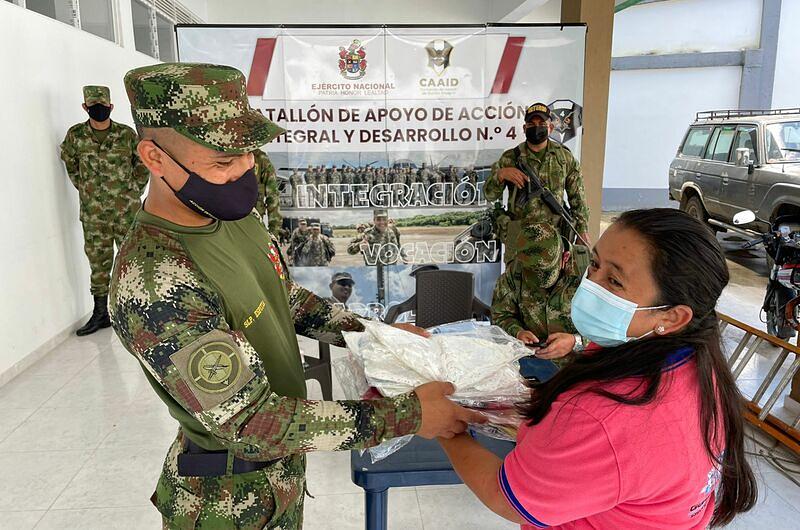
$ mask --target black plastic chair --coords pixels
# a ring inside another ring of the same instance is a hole
[[[412,311],[416,313],[416,325],[422,327],[430,327],[442,324],[475,318],[488,320],[490,313],[490,308],[473,295],[474,289],[474,278],[472,273],[468,272],[448,270],[431,270],[418,272],[415,277],[416,283],[416,293],[405,301],[389,309],[384,320],[387,323],[394,323],[399,316],[405,312]]]
[[[304,362],[303,362],[305,377],[306,380],[311,379],[317,380],[320,384],[322,392],[323,400],[329,401],[333,400],[332,393],[332,382],[330,348],[330,344],[319,341],[319,358],[307,356],[303,356]]]

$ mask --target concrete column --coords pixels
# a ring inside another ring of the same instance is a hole
[[[581,146],[581,161],[588,202],[591,212],[589,227],[591,237],[595,242],[599,235],[602,200],[603,177],[610,75],[614,8],[615,0],[562,0],[561,11],[561,21],[565,23],[583,22],[587,24],[584,81],[583,114],[583,133]]]

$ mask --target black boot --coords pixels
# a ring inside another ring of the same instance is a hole
[[[94,333],[100,329],[111,327],[111,324],[107,308],[107,295],[102,296],[94,296],[94,309],[91,317],[87,323],[76,332],[76,336],[84,336]]]

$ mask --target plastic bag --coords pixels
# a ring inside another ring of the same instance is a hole
[[[490,418],[487,424],[472,426],[473,430],[495,438],[514,440],[519,419],[513,406],[527,394],[527,389],[519,373],[519,359],[531,353],[522,343],[495,326],[473,321],[464,321],[431,328],[431,338],[425,338],[376,321],[363,321],[365,332],[344,332],[344,337],[350,351],[348,356],[335,360],[333,364],[347,399],[362,399],[372,387],[384,396],[392,397],[408,392],[422,384],[433,381],[448,381],[453,383],[456,389],[451,399],[467,407],[479,410]],[[386,457],[410,441],[411,435],[388,441],[369,450],[373,462]]]

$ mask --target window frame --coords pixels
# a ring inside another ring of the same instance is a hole
[[[729,155],[729,163],[735,164],[736,160],[736,152],[734,148],[737,144],[737,141],[740,134],[745,131],[755,131],[755,142],[753,147],[753,151],[755,156],[751,161],[754,165],[759,165],[760,156],[759,155],[760,150],[758,145],[759,129],[757,124],[749,123],[737,124],[736,132],[731,147]]]
[[[739,124],[720,124],[715,126],[712,136],[716,135],[713,144],[709,141],[704,152],[703,160],[710,162],[729,164],[730,156],[731,150],[732,152],[733,143],[737,133]],[[713,158],[714,152],[722,132],[727,129],[731,129],[734,133],[729,146],[726,159],[725,160],[721,160]]]
[[[709,142],[713,135],[714,129],[714,125],[696,125],[690,126],[680,147],[679,153],[682,157],[696,159],[701,159],[707,147]],[[684,153],[684,150],[691,134],[696,130],[705,130],[707,129],[709,133],[699,155],[688,155]]]

